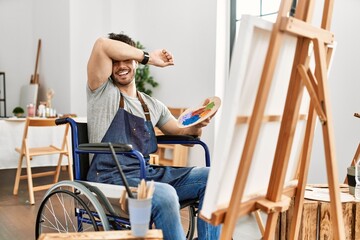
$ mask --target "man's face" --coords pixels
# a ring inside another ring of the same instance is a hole
[[[136,71],[138,64],[135,60],[127,60],[123,61],[114,61],[113,64],[112,79],[115,81],[119,84],[125,86],[129,84],[134,80]]]

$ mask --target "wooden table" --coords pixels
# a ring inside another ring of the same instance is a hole
[[[330,208],[330,202],[322,202],[316,201],[306,200],[304,207],[302,223],[301,224],[299,239],[316,239],[317,233],[319,231],[319,239],[333,239],[333,228],[331,219]],[[345,224],[345,233],[346,239],[360,239],[360,202],[349,202],[345,203],[342,203],[344,224]]]
[[[305,199],[299,235],[298,240],[307,239],[314,239],[327,240],[334,239],[333,234],[333,229],[330,210],[330,202]],[[345,233],[346,239],[352,240],[353,239],[360,239],[360,202],[355,200],[347,202],[342,202],[343,216],[345,227]],[[277,235],[275,239],[289,239],[288,236],[290,229],[291,222],[294,205],[294,198],[288,211],[281,213],[278,220]],[[346,194],[349,194],[347,185],[342,184],[341,191]]]
[[[15,151],[15,147],[21,147],[22,140],[24,131],[25,122],[26,118],[0,118],[0,169],[6,169],[17,168],[19,156],[19,153]],[[30,137],[29,141],[33,147],[46,145],[50,142],[57,146],[61,146],[63,138],[64,126],[62,126],[57,129],[52,129],[50,135],[47,131],[43,131],[40,129],[31,129],[35,132],[34,136]],[[58,156],[41,156],[39,160],[32,162],[32,167],[51,166],[57,166]],[[86,117],[76,118],[75,117],[75,121],[86,122]],[[71,135],[69,133],[69,142],[71,143]],[[71,150],[71,144],[69,146]],[[66,164],[66,161],[63,162]]]
[[[161,230],[157,229],[150,229],[147,234],[146,237],[142,238],[132,236],[130,230],[114,231],[106,231],[75,233],[53,233],[41,234],[38,240],[52,240],[65,239],[88,240],[104,239],[115,240],[132,240],[136,239],[147,240],[161,240],[163,239],[163,235]]]
[[[15,147],[21,147],[22,139],[23,137],[26,118],[6,118],[6,119],[0,119],[0,169],[17,168],[19,156],[19,153],[15,151]],[[46,145],[50,142],[57,146],[61,146],[64,130],[62,126],[58,129],[51,130],[51,135],[47,131],[37,130],[31,130],[35,131],[31,138],[28,140],[31,144],[31,146],[42,146]],[[32,162],[32,167],[45,166],[54,166],[57,164],[58,156],[41,156],[39,161]]]

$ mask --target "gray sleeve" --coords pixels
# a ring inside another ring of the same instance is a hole
[[[157,127],[161,127],[165,124],[170,120],[175,118],[171,113],[165,104],[164,104],[158,100],[156,100],[158,103],[159,118],[157,123],[156,125]]]
[[[109,80],[97,89],[92,92],[88,86],[87,89],[87,111],[88,133],[90,142],[100,142],[105,134],[113,119],[118,109],[120,97],[119,91],[113,85]]]

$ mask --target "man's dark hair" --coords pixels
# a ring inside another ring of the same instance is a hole
[[[134,47],[136,47],[136,43],[128,36],[124,34],[120,33],[121,34],[109,33],[109,39],[121,41],[125,43]]]

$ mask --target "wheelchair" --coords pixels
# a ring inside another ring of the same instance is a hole
[[[36,219],[35,230],[35,234],[36,240],[43,233],[89,232],[94,231],[123,230],[127,230],[131,229],[128,213],[121,209],[120,204],[120,196],[125,188],[124,186],[92,182],[86,181],[87,172],[89,168],[89,154],[98,154],[129,155],[134,156],[139,160],[140,170],[140,179],[146,179],[145,165],[145,159],[141,153],[133,149],[131,145],[127,144],[111,143],[113,152],[109,150],[109,143],[88,143],[87,123],[77,122],[71,118],[60,118],[55,121],[57,125],[64,124],[69,124],[71,129],[74,181],[62,181],[55,184],[46,192],[39,207]],[[183,202],[179,202],[183,213],[185,209],[186,219],[182,219],[183,226],[185,233],[187,239],[193,239],[195,231],[196,220],[198,211],[198,201],[194,199]],[[193,136],[181,135],[164,135],[156,137],[159,144],[173,144],[200,145],[204,150],[206,166],[210,166],[210,159],[209,150],[206,144],[199,139]],[[150,223],[150,228],[154,225]]]

